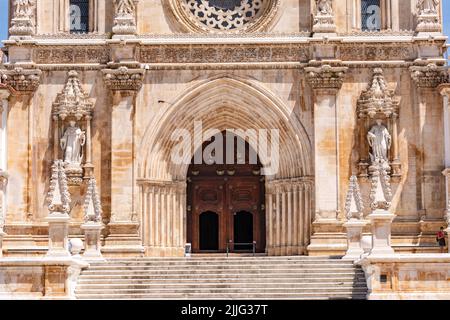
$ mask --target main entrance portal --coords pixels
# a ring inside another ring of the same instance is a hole
[[[228,244],[230,250],[236,252],[252,251],[252,243],[255,242],[257,252],[265,252],[265,219],[264,196],[264,178],[261,174],[261,165],[252,148],[238,136],[222,133],[223,147],[221,151],[212,149],[212,157],[217,161],[212,161],[208,157],[208,146],[214,142],[214,137],[209,141],[203,144],[201,163],[197,164],[193,160],[188,170],[188,190],[187,207],[188,211],[187,228],[188,242],[192,243],[192,252],[225,252]],[[230,148],[224,148],[228,138],[228,146],[231,138],[234,142],[232,150],[233,154],[230,156]],[[257,160],[252,162],[252,152]],[[214,157],[218,151],[220,156]],[[244,147],[238,148],[239,144]]]

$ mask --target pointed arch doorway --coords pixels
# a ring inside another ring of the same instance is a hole
[[[264,252],[266,244],[264,196],[265,192],[264,186],[265,180],[261,173],[261,164],[255,152],[249,144],[238,136],[223,131],[222,136],[223,147],[221,154],[216,156],[213,151],[214,160],[203,156],[200,163],[196,163],[193,158],[187,172],[187,239],[192,245],[192,251],[198,253],[205,252],[225,252],[229,242],[233,243],[229,248],[235,252],[245,252],[252,251],[251,243],[255,240],[257,252]],[[210,141],[206,141],[202,146],[202,155],[208,147],[214,140],[214,136]],[[233,150],[227,150],[226,143],[229,138],[233,139]],[[240,143],[245,147],[240,149],[236,146]]]

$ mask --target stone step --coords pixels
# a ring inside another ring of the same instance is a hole
[[[137,283],[107,283],[95,284],[91,283],[87,284],[79,283],[76,290],[80,291],[90,289],[104,290],[127,289],[161,289],[174,290],[178,291],[193,288],[200,290],[207,289],[239,289],[243,288],[248,289],[252,288],[253,289],[258,288],[265,289],[268,287],[273,287],[291,289],[298,289],[300,290],[310,288],[321,288],[325,287],[348,288],[348,287],[359,288],[363,287],[365,290],[365,282],[341,281],[335,281],[333,282],[317,282],[309,283],[305,282],[289,283],[268,282],[258,283],[250,283],[242,282],[234,283],[230,282],[214,283],[215,282],[207,283],[192,282],[190,283]]]
[[[282,278],[272,277],[243,277],[241,278],[228,276],[209,278],[177,278],[173,277],[169,278],[156,278],[142,277],[144,278],[129,277],[125,278],[121,277],[90,277],[88,278],[84,277],[80,278],[78,282],[80,285],[85,284],[110,284],[115,283],[119,284],[124,283],[128,284],[141,283],[169,284],[173,282],[181,284],[188,283],[196,284],[199,280],[203,283],[272,283],[272,282],[281,284],[288,283],[303,283],[326,282],[365,282],[365,276],[354,277],[353,275],[344,277],[336,277],[330,274],[329,277],[292,277],[290,278],[286,277]]]
[[[227,294],[191,294],[187,295],[173,294],[149,294],[145,293],[139,294],[88,294],[77,294],[77,299],[84,300],[82,299],[97,300],[103,299],[114,300],[186,300],[190,299],[195,300],[288,300],[329,300],[333,299],[340,300],[366,300],[366,293],[357,293],[339,292],[323,294],[324,293],[304,292],[302,293],[289,294],[284,293],[280,294],[274,293],[265,294],[267,293],[239,294],[240,293]]]
[[[76,294],[80,293],[84,294],[93,293],[99,293],[103,294],[110,293],[130,294],[143,293],[151,293],[160,294],[167,293],[180,294],[201,293],[205,294],[214,293],[282,293],[314,292],[321,292],[325,293],[338,292],[344,292],[353,293],[358,292],[363,293],[368,290],[364,287],[356,287],[349,285],[351,286],[327,287],[309,287],[287,288],[274,287],[254,288],[212,288],[190,287],[177,289],[167,288],[111,288],[89,289],[83,288],[82,290],[76,289],[75,292]]]
[[[332,273],[318,273],[312,274],[308,273],[302,274],[293,274],[289,273],[281,274],[271,274],[270,276],[262,277],[258,274],[239,275],[225,274],[208,275],[207,277],[203,276],[199,277],[198,275],[149,275],[145,273],[141,275],[110,275],[98,274],[90,275],[82,274],[79,279],[81,281],[91,281],[104,279],[129,281],[134,279],[139,280],[146,280],[177,281],[190,281],[200,279],[203,281],[213,281],[217,279],[222,280],[232,279],[237,280],[257,281],[260,279],[269,279],[267,280],[275,279],[278,281],[295,281],[298,279],[303,279],[307,280],[335,278],[338,276]],[[339,279],[365,279],[364,273],[358,273],[350,272],[348,273],[343,273],[339,274]]]

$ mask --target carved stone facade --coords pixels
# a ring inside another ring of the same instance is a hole
[[[45,253],[48,209],[43,199],[51,184],[51,168],[54,161],[62,160],[70,194],[70,237],[89,237],[89,249],[93,256],[117,257],[132,256],[180,256],[189,241],[187,175],[189,164],[174,164],[170,155],[176,144],[171,137],[180,128],[193,136],[195,121],[202,121],[203,129],[279,130],[279,170],[265,177],[262,198],[265,227],[265,252],[270,255],[343,255],[347,250],[346,224],[351,217],[365,220],[372,213],[370,193],[374,183],[390,180],[392,196],[383,208],[395,216],[392,225],[392,246],[395,251],[423,252],[436,242],[434,232],[446,223],[450,179],[446,135],[449,110],[440,106],[448,100],[448,79],[443,60],[445,38],[441,32],[442,15],[440,1],[395,1],[384,9],[381,31],[366,31],[361,26],[361,9],[353,1],[267,0],[230,1],[196,0],[139,1],[133,0],[94,0],[89,8],[90,34],[69,33],[63,4],[68,1],[11,1],[10,39],[4,41],[9,61],[0,64],[0,89],[2,100],[2,127],[0,157],[5,156],[4,166],[0,167],[8,181],[0,191],[0,227],[4,216],[3,248],[8,255],[25,251]],[[373,128],[372,134],[383,133],[386,143],[377,152],[367,137]],[[350,193],[360,205],[350,218],[347,194],[351,175]],[[385,171],[378,171],[370,153],[386,160]],[[85,199],[90,199],[87,220],[97,223],[94,229],[86,229]],[[268,154],[258,152],[262,167],[268,167]],[[369,234],[370,226],[357,225],[358,230]]]

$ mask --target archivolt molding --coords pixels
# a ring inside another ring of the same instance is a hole
[[[267,179],[273,179],[290,178],[310,176],[312,172],[311,157],[311,144],[306,131],[295,114],[289,111],[280,99],[274,96],[270,91],[251,81],[239,78],[221,75],[204,81],[183,93],[169,108],[156,115],[148,126],[141,144],[138,148],[138,177],[158,181],[185,181],[188,164],[176,165],[171,163],[171,150],[177,142],[171,141],[171,136],[175,129],[180,128],[187,129],[193,138],[194,121],[201,120],[204,133],[209,129],[225,130],[230,129],[240,129],[244,131],[248,129],[279,129],[280,137],[280,158],[278,174]],[[270,162],[263,155],[259,154],[261,162],[266,165]],[[184,163],[190,163],[190,159],[185,159]],[[268,136],[270,146],[270,132]],[[257,150],[256,146],[251,146]]]
[[[281,0],[258,0],[258,8],[251,20],[246,18],[247,13],[252,11],[253,5],[244,0],[244,4],[232,10],[227,11],[217,10],[211,6],[207,0],[199,0],[199,2],[192,0],[165,0],[168,4],[177,22],[181,25],[186,32],[203,33],[234,33],[266,31],[270,28],[279,10]],[[226,27],[218,27],[218,22],[226,21],[232,22],[236,16],[242,16],[242,19],[238,19],[239,23],[232,28]],[[195,11],[201,10],[204,15],[203,21],[188,9],[189,8]],[[216,21],[210,17],[217,14],[221,18]]]

